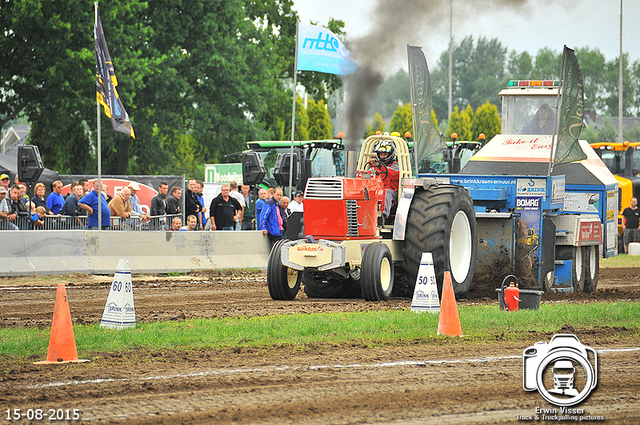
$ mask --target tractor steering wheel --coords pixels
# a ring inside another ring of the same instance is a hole
[[[374,170],[374,173],[380,176],[382,180],[386,179],[388,175],[388,170],[387,166],[379,161],[377,161],[378,165],[382,169],[378,170]],[[367,162],[364,167],[365,172],[369,168],[373,168],[373,167],[370,162]]]

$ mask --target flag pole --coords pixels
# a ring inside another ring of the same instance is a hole
[[[299,27],[299,23],[297,19],[296,21],[295,53],[295,54],[293,75],[294,73],[293,84],[293,91],[292,114],[291,144],[290,150],[290,154],[289,185],[289,195],[290,199],[293,199],[292,187],[294,167],[294,151],[295,129],[296,96],[297,78],[298,54],[298,45]]]
[[[99,189],[98,194],[98,230],[102,230],[102,206],[101,197],[102,193],[101,172],[101,126],[100,105],[96,95],[97,113],[97,151],[98,173],[98,183]],[[95,28],[97,28],[98,16],[98,3],[94,2],[95,19],[94,26],[94,40],[95,38]]]
[[[416,105],[414,97],[414,92],[413,87],[410,87],[410,97],[412,116],[412,131],[414,143],[414,152],[413,158],[415,166],[416,174],[418,169],[418,163],[417,159],[418,153],[415,145],[416,137]],[[412,71],[410,55],[410,46],[411,45],[407,44],[407,56],[409,64],[408,65],[409,81],[412,82],[413,71]]]
[[[558,120],[559,108],[560,106],[561,92],[564,92],[563,87],[564,77],[564,73],[566,50],[566,46],[565,44],[563,51],[560,82],[558,89],[556,108],[554,122],[554,127],[552,137],[552,141],[551,145],[548,172],[547,176],[550,176],[552,172],[553,168],[553,164],[557,141],[558,133],[557,135]]]

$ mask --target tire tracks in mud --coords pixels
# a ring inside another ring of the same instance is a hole
[[[502,349],[488,343],[487,356],[473,358],[450,356],[438,359],[400,361],[380,359],[373,363],[317,364],[307,363],[304,355],[295,356],[295,363],[207,369],[182,367],[176,372],[172,367],[175,363],[153,365],[140,373],[118,367],[112,378],[83,384],[62,386],[56,381],[33,383],[18,378],[13,387],[18,392],[7,398],[5,392],[1,398],[12,405],[49,406],[53,408],[80,408],[82,423],[167,423],[334,423],[508,423],[516,421],[516,415],[527,415],[539,408],[551,407],[535,392],[529,393],[522,390],[522,367],[521,350],[498,356]],[[639,348],[600,350],[600,379],[597,388],[582,406],[589,413],[603,416],[618,423],[634,423],[640,413],[640,373]],[[90,371],[94,378],[107,375],[110,367]],[[423,354],[443,354],[442,350],[426,347]],[[83,368],[73,367],[75,376]],[[40,380],[31,374],[30,380]]]

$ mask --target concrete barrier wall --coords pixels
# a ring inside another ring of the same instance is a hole
[[[266,268],[270,247],[269,240],[257,231],[229,232],[128,232],[106,231],[0,231],[0,276],[9,276],[74,273],[113,274],[120,258],[129,259],[132,273],[151,273],[184,272],[193,270],[231,268]]]

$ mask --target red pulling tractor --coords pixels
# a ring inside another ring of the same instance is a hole
[[[395,267],[400,266],[403,270],[409,289],[413,292],[422,252],[432,252],[437,281],[440,289],[445,269],[451,271],[454,289],[458,297],[464,296],[469,292],[476,265],[477,236],[473,202],[467,190],[461,186],[437,183],[432,178],[412,178],[409,150],[406,141],[399,136],[377,135],[366,139],[362,146],[357,166],[356,177],[311,178],[307,183],[304,200],[304,217],[305,239],[278,241],[272,248],[267,267],[267,282],[270,295],[275,300],[290,300],[295,298],[303,282],[308,297],[354,297],[360,295],[368,301],[388,300],[393,289]],[[398,190],[398,201],[387,221],[381,217],[381,204],[384,198],[383,179],[387,177],[383,166],[379,174],[369,164],[369,159],[375,155],[374,148],[383,140],[391,141],[395,146],[401,183]]]

